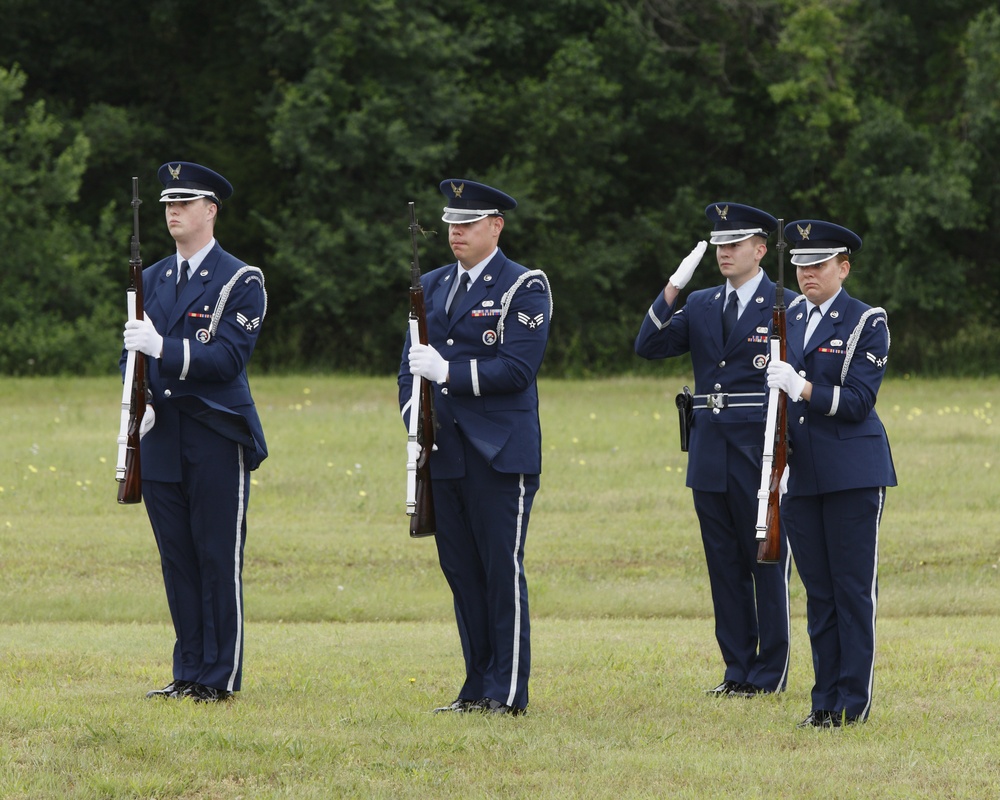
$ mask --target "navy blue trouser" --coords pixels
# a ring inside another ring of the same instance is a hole
[[[465,446],[466,477],[460,479],[432,481],[437,525],[436,540],[441,568],[451,588],[466,668],[466,679],[458,697],[470,700],[489,698],[521,710],[527,706],[530,665],[530,645],[527,584],[523,567],[524,545],[532,503],[539,484],[539,475],[496,473],[466,441]]]
[[[787,683],[790,647],[789,582],[791,563],[786,542],[783,536],[778,564],[758,564],[756,535],[757,501],[756,492],[760,479],[760,468],[747,459],[730,458],[731,471],[728,477],[729,485],[741,488],[726,492],[693,491],[695,509],[699,520],[709,576],[715,617],[715,634],[726,665],[724,679],[755,685],[769,691],[783,691]]]
[[[885,496],[884,487],[872,487],[811,496],[783,497],[781,511],[797,569],[807,593],[807,620],[812,649],[815,681],[812,693],[812,710],[825,710],[867,719],[872,699],[875,649],[875,627],[877,606],[878,536]]]
[[[173,679],[195,682],[221,690],[236,691],[240,690],[243,655],[243,614],[242,569],[251,473],[245,469],[242,446],[181,414],[182,480],[178,483],[143,481],[143,498],[159,550],[166,594],[176,636],[173,654]]]

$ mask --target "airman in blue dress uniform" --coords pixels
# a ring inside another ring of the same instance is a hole
[[[705,214],[714,225],[711,239],[725,284],[691,293],[682,309],[675,306],[680,290],[688,283],[707,246],[703,241],[684,260],[655,299],[643,321],[635,343],[636,353],[647,359],[661,359],[690,353],[695,382],[687,475],[701,529],[714,606],[717,639],[726,666],[723,681],[708,693],[717,696],[748,696],[785,690],[788,675],[790,630],[788,588],[791,561],[783,538],[779,564],[758,565],[755,527],[764,435],[764,392],[768,334],[775,298],[775,285],[760,267],[769,234],[778,227],[776,218],[754,207],[730,202],[708,204]]]
[[[523,566],[525,538],[541,469],[541,440],[536,379],[546,348],[552,311],[551,295],[545,274],[511,261],[497,245],[507,212],[516,207],[516,200],[499,190],[470,180],[446,179],[439,186],[447,201],[442,219],[449,225],[449,242],[457,261],[422,276],[429,344],[405,342],[398,378],[400,407],[407,422],[414,374],[432,381],[438,425],[430,466],[437,524],[436,541],[440,564],[452,592],[467,676],[455,702],[436,710],[520,715],[527,708],[530,650],[527,584]]]
[[[244,630],[242,571],[251,473],[267,455],[266,443],[245,372],[266,314],[266,296],[262,272],[224,251],[213,236],[220,205],[232,195],[233,187],[223,176],[201,165],[183,161],[166,163],[158,170],[167,226],[177,245],[177,252],[143,270],[144,319],[126,322],[125,348],[147,355],[151,401],[141,427],[142,494],[159,550],[168,604],[174,626],[173,681],[146,696],[190,697],[203,702],[226,700],[241,688]]]
[[[790,450],[786,492],[781,501],[781,517],[807,597],[807,614],[815,677],[811,712],[799,727],[833,727],[866,721],[869,714],[873,689],[879,529],[887,487],[897,483],[887,435],[874,407],[885,372],[890,343],[886,312],[851,297],[841,286],[851,270],[850,256],[861,248],[862,240],[854,232],[831,222],[806,219],[787,224],[785,231],[802,295],[788,305],[786,359],[768,364],[767,382],[788,394],[788,430]]]

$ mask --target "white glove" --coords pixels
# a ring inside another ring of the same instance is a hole
[[[794,402],[800,401],[806,382],[805,378],[799,375],[789,363],[779,360],[771,360],[767,367],[767,388],[777,388],[785,392],[788,397]]]
[[[707,242],[703,240],[698,243],[689,254],[682,261],[676,270],[669,278],[669,283],[679,290],[683,288],[690,280],[696,268],[700,262],[708,246]]]
[[[139,432],[140,440],[155,426],[155,412],[152,405],[147,404],[143,417],[140,423]]]
[[[411,373],[427,379],[439,384],[447,380],[449,372],[449,364],[431,345],[413,344],[408,352],[408,360]]]
[[[126,350],[141,352],[153,358],[160,358],[163,348],[163,337],[158,334],[153,324],[146,316],[142,319],[126,321],[124,333],[124,345]]]
[[[779,483],[779,498],[784,496],[787,492],[789,475],[789,466],[786,464]]]

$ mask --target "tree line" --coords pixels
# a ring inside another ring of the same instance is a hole
[[[750,203],[785,219],[826,217],[864,237],[846,288],[857,297],[888,309],[894,373],[997,374],[1000,296],[997,160],[1000,148],[1000,13],[986,0],[466,0],[152,0],[146,3],[39,4],[30,0],[0,0],[0,365],[4,374],[99,374],[117,369],[131,231],[131,176],[140,178],[143,258],[147,265],[174,250],[163,222],[156,168],[166,160],[198,160],[227,176],[237,189],[222,211],[216,234],[225,248],[265,271],[270,305],[254,368],[392,373],[397,367],[405,325],[410,253],[407,204],[412,199],[427,235],[420,245],[424,270],[450,261],[437,183],[458,176],[497,185],[518,199],[500,243],[511,258],[548,273],[555,303],[546,374],[593,375],[664,368],[635,358],[631,345],[651,298],[708,227],[702,209],[714,200]],[[692,290],[720,282],[710,253],[691,281]],[[775,276],[774,240],[763,265]]]

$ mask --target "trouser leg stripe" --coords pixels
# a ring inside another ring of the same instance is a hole
[[[242,600],[241,573],[240,565],[244,511],[246,502],[245,491],[245,471],[243,451],[242,445],[236,445],[238,452],[238,497],[235,536],[233,571],[234,577],[233,587],[235,592],[235,606],[237,614],[237,626],[233,657],[233,670],[227,683],[227,690],[232,691],[239,668],[241,657],[243,617]]]
[[[875,521],[875,540],[873,574],[871,588],[871,598],[872,616],[870,621],[872,633],[872,661],[869,674],[867,703],[862,714],[867,717],[871,704],[873,690],[874,668],[875,636],[875,629],[877,610],[878,549],[880,524],[885,498],[885,487],[880,487],[878,491],[878,511]]]
[[[522,541],[525,491],[524,474],[519,474],[519,485],[518,510],[516,522],[516,533],[513,551],[511,555],[515,565],[513,587],[515,612],[513,630],[511,677],[510,689],[506,704],[512,705],[517,694],[520,653],[521,627],[522,622],[521,617],[520,579],[521,574],[518,556]]]

